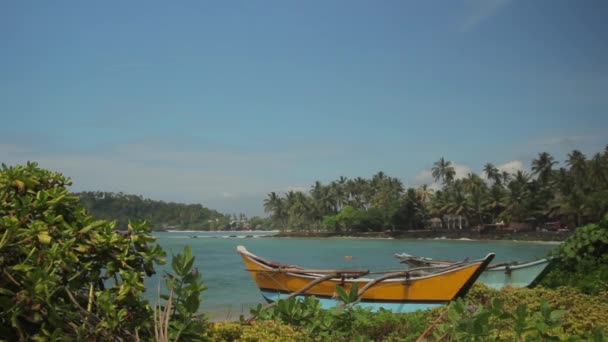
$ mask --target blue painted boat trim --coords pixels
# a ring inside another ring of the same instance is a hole
[[[411,312],[421,310],[425,310],[443,306],[448,303],[444,301],[399,301],[401,302],[384,300],[375,301],[367,300],[362,300],[358,302],[357,306],[371,309],[372,311],[376,311],[382,308],[396,313]],[[288,293],[284,291],[272,291],[262,290],[262,295],[266,301],[270,303],[287,297]],[[342,303],[339,301],[330,297],[320,296],[312,296],[318,299],[323,309],[327,309],[335,307]],[[306,295],[295,296],[298,299],[303,299],[309,296]]]

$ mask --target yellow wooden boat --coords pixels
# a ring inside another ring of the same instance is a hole
[[[475,281],[495,256],[492,252],[484,258],[455,264],[433,273],[428,273],[421,269],[416,269],[381,272],[371,272],[367,270],[334,270],[306,269],[298,266],[283,264],[266,260],[251,253],[243,246],[238,246],[237,251],[244,260],[246,267],[267,301],[272,302],[291,295],[297,297],[316,296],[324,307],[332,307],[338,304],[336,296],[336,287],[341,286],[348,292],[353,284],[357,283],[359,291],[359,305],[374,309],[383,308],[396,312],[406,312],[430,308],[443,305],[456,298],[464,296]],[[371,273],[377,277],[363,278]]]

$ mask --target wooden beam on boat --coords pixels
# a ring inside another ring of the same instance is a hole
[[[282,273],[310,274],[336,274],[336,278],[337,277],[345,276],[354,278],[366,275],[370,273],[369,270],[338,270],[316,269],[290,268],[275,268],[277,269],[265,270],[253,270],[247,269],[247,271],[254,272]]]
[[[404,277],[406,281],[411,277],[416,277],[422,275],[418,272],[404,271],[399,271],[397,272],[389,273],[374,279],[368,283],[362,288],[358,291],[358,297],[360,297],[368,290],[372,287],[385,280]]]

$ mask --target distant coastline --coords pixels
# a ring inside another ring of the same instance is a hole
[[[188,230],[168,229],[162,230],[154,230],[158,232],[181,233],[228,233],[232,234],[239,233],[237,234],[258,233],[279,233],[279,230],[237,230],[239,231],[231,230]]]
[[[346,238],[407,239],[435,239],[458,240],[510,240],[523,241],[546,242],[562,242],[574,233],[570,231],[536,231],[502,232],[498,231],[489,233],[483,233],[467,230],[412,230],[410,231],[388,232],[349,232],[339,233],[317,232],[282,232],[272,235],[264,236],[267,238],[333,238],[342,237]]]

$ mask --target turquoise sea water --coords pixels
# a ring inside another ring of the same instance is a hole
[[[466,258],[481,258],[491,252],[496,253],[495,261],[528,261],[544,257],[547,252],[556,246],[552,244],[528,242],[448,240],[407,240],[340,238],[308,239],[298,238],[246,238],[245,235],[261,236],[269,233],[229,233],[215,232],[211,233],[163,232],[155,234],[157,241],[170,255],[180,252],[185,245],[190,245],[196,258],[195,266],[202,274],[204,283],[209,288],[203,292],[202,311],[209,314],[212,319],[238,319],[240,314],[248,314],[250,308],[264,302],[256,286],[249,273],[245,271],[242,260],[235,250],[238,245],[244,245],[249,251],[266,259],[313,268],[339,268],[381,270],[394,270],[403,268],[392,254],[401,252],[438,259],[462,260]],[[150,299],[155,298],[159,281],[158,277],[147,281]],[[344,256],[353,256],[345,260]]]

